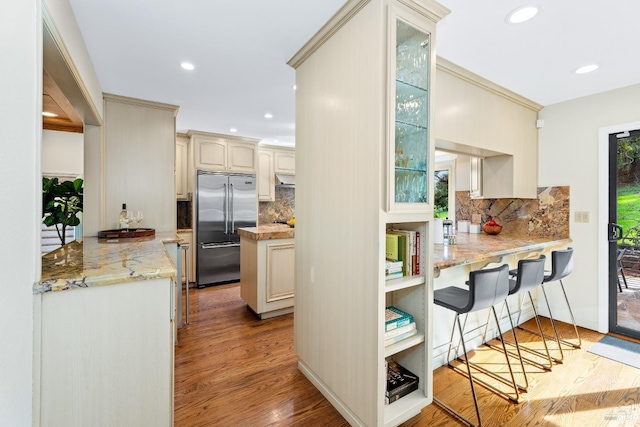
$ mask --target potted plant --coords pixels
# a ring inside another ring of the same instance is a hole
[[[58,178],[49,178],[43,177],[43,223],[48,226],[55,225],[59,237],[63,246],[65,245],[65,232],[67,226],[76,226],[80,224],[80,220],[77,214],[83,211],[83,179],[79,178],[72,181],[59,182]]]

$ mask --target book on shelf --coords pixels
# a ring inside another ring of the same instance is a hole
[[[392,305],[385,308],[385,332],[407,325],[413,322],[413,316],[410,314],[403,311]]]
[[[398,242],[398,259],[403,261],[404,275],[406,276],[410,276],[413,268],[412,263],[411,237],[409,231],[392,229],[387,231],[387,236],[398,236],[397,240]]]
[[[410,371],[403,367],[393,360],[386,361],[387,369],[387,383],[385,395],[390,401],[394,401],[417,389],[418,388],[419,380],[418,376],[410,372]]]
[[[420,241],[421,237],[419,231],[416,231],[415,240],[416,253],[415,264],[415,274],[420,274]]]
[[[418,329],[417,328],[416,323],[412,321],[408,324],[385,332],[384,335],[385,340],[392,338],[410,331]]]
[[[390,397],[385,396],[385,404],[389,404],[394,402],[407,395],[413,392],[419,388],[419,384],[416,380],[412,385],[405,389]]]
[[[413,329],[408,331],[392,337],[390,338],[385,338],[385,347],[396,343],[408,338],[417,334],[417,330],[415,328]],[[415,325],[416,324],[412,322],[411,324]]]
[[[410,230],[390,229],[386,233],[404,235],[406,239],[405,246],[405,250],[408,255],[408,261],[406,267],[405,275],[415,275],[420,274],[420,232]]]
[[[385,276],[385,280],[389,280],[403,277],[404,276],[403,271],[399,271],[397,272],[391,273],[387,273]]]
[[[401,267],[397,267],[399,268],[386,268],[385,270],[385,274],[397,273],[398,272],[402,273],[403,272],[403,268]]]
[[[388,269],[402,269],[403,265],[403,262],[401,261],[387,258],[385,264],[385,268]]]
[[[392,260],[396,261],[399,260],[399,244],[397,235],[386,234],[386,253],[385,255],[387,260]]]

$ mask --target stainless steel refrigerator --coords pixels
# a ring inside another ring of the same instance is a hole
[[[201,288],[207,285],[226,283],[239,281],[240,275],[240,239],[237,228],[246,227],[255,227],[257,218],[257,206],[256,179],[255,175],[198,171],[197,176],[196,211],[196,278],[197,286]]]

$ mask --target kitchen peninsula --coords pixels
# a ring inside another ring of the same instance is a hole
[[[177,237],[172,231],[147,237],[115,240],[88,237],[67,245],[43,256],[42,280],[34,284],[35,347],[38,387],[41,391],[36,398],[40,408],[40,426],[132,425],[171,426],[173,421],[173,387],[175,286],[176,268],[173,260]]]
[[[269,224],[256,227],[239,228],[241,252],[240,272],[241,296],[251,310],[262,319],[293,312],[294,294],[294,264],[295,258],[294,229],[284,224]]]
[[[468,279],[470,271],[488,267],[494,267],[506,263],[512,269],[517,268],[519,259],[536,258],[544,254],[547,258],[546,269],[551,270],[551,254],[553,250],[566,248],[572,241],[569,237],[533,237],[515,234],[485,235],[487,234],[458,233],[456,245],[446,245],[438,244],[434,245],[433,263],[434,267],[434,290],[452,285],[463,286]],[[453,322],[453,315],[450,311],[434,305],[433,352],[433,368],[446,364],[447,349],[451,334],[451,326]],[[484,324],[487,315],[481,314],[477,316],[469,316],[467,323],[467,330],[471,330]],[[534,316],[528,304],[528,311],[524,311],[520,319],[522,323]],[[511,296],[509,300],[511,307],[524,308],[519,303],[516,296]],[[479,335],[473,342],[473,346],[480,345]],[[505,320],[504,328],[510,328]]]

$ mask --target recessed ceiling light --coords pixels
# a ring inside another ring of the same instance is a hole
[[[180,65],[183,69],[191,71],[195,69],[195,67],[192,63],[186,62],[182,62]]]
[[[265,118],[269,119],[273,118],[273,115],[270,113],[265,113],[264,116]]]
[[[236,128],[230,128],[230,132],[234,133],[238,131],[237,130]]]
[[[594,71],[599,68],[599,66],[595,64],[589,64],[591,65],[586,65],[579,68],[574,71],[577,74],[583,74],[588,73]]]
[[[293,90],[297,90],[297,85],[293,85]]]
[[[529,5],[527,6],[523,6],[513,10],[509,13],[505,19],[507,23],[512,23],[516,24],[525,22],[531,19],[537,15],[540,9],[538,6]]]
[[[58,117],[58,115],[57,114],[45,111],[43,111],[42,114],[42,116],[49,117]]]

